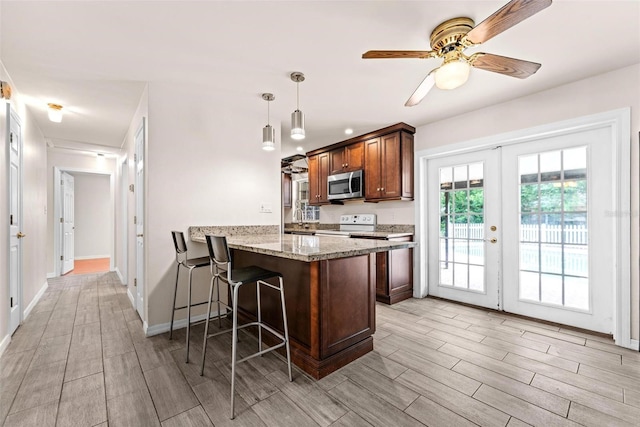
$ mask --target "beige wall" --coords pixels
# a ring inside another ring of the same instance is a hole
[[[640,256],[638,207],[639,201],[639,142],[638,137],[640,130],[640,63],[632,66],[555,88],[508,102],[492,106],[419,127],[416,134],[416,151],[473,140],[484,137],[626,107],[631,107],[631,223],[631,265],[632,311],[631,322],[632,338],[637,340],[639,336],[639,283],[638,261]]]
[[[27,309],[46,282],[46,267],[42,261],[45,259],[45,249],[41,243],[46,240],[46,145],[42,134],[33,117],[23,103],[16,87],[12,83],[13,91],[11,106],[19,115],[22,127],[23,147],[23,227],[21,231],[28,235],[22,241],[23,267],[23,289],[22,310]],[[2,202],[1,223],[6,225],[0,228],[0,264],[2,290],[0,294],[0,343],[8,336],[8,292],[6,287],[8,282],[7,249],[8,235],[6,203]],[[7,196],[7,183],[6,134],[6,123],[5,104],[3,99],[0,103],[0,138],[3,148],[0,152],[0,200],[6,201]],[[0,61],[0,80],[13,82]]]
[[[76,173],[72,174],[74,178],[74,202],[75,206],[74,225],[74,259],[102,258],[111,256],[111,247],[113,236],[113,208],[111,202],[111,182],[109,175],[90,173]]]

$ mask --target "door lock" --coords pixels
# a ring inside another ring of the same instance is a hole
[[[495,226],[491,226],[490,229],[492,231],[496,231],[497,229],[497,227]]]
[[[491,238],[490,241],[493,245],[494,244],[497,242],[497,238]]]

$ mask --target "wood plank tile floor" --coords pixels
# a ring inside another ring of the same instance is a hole
[[[51,279],[49,288],[23,325],[18,329],[0,361],[0,422],[7,426],[229,426],[460,426],[473,425],[491,426],[556,425],[617,426],[640,426],[640,353],[614,346],[610,338],[435,299],[410,300],[391,306],[377,305],[377,331],[374,337],[374,351],[318,382],[294,368],[294,382],[288,382],[285,363],[279,355],[269,354],[238,366],[236,420],[229,420],[230,335],[210,339],[204,376],[198,375],[203,327],[193,327],[190,364],[185,364],[184,330],[176,331],[172,340],[165,334],[145,339],[140,320],[114,272]],[[257,344],[253,336],[242,335],[239,354],[247,354]]]

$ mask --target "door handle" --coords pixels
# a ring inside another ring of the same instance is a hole
[[[23,232],[18,232],[16,235],[17,238],[20,239],[26,237],[26,234],[22,233]]]
[[[488,241],[493,244],[497,243],[497,238],[492,238],[490,239],[484,239],[484,241]]]
[[[143,237],[143,234],[137,234],[137,237]]]

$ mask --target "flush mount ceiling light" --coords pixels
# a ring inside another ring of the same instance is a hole
[[[275,99],[274,95],[270,93],[263,93],[262,98],[267,102],[268,116],[268,120],[267,124],[263,129],[263,139],[262,146],[263,150],[269,151],[273,151],[275,148],[275,130],[270,124],[270,110],[269,103]]]
[[[8,102],[10,100],[12,92],[11,86],[6,82],[4,81],[0,81],[0,98],[4,99]]]
[[[291,138],[297,140],[301,140],[305,138],[305,131],[304,114],[299,108],[299,83],[305,80],[304,74],[300,72],[293,72],[290,76],[292,81],[296,82],[297,100],[296,109],[291,115]]]
[[[63,107],[60,105],[52,103],[48,103],[48,116],[49,120],[56,123],[60,123],[62,121],[63,111],[62,112]]]
[[[349,135],[353,134],[353,129],[349,128],[345,129],[344,133],[347,135]]]

